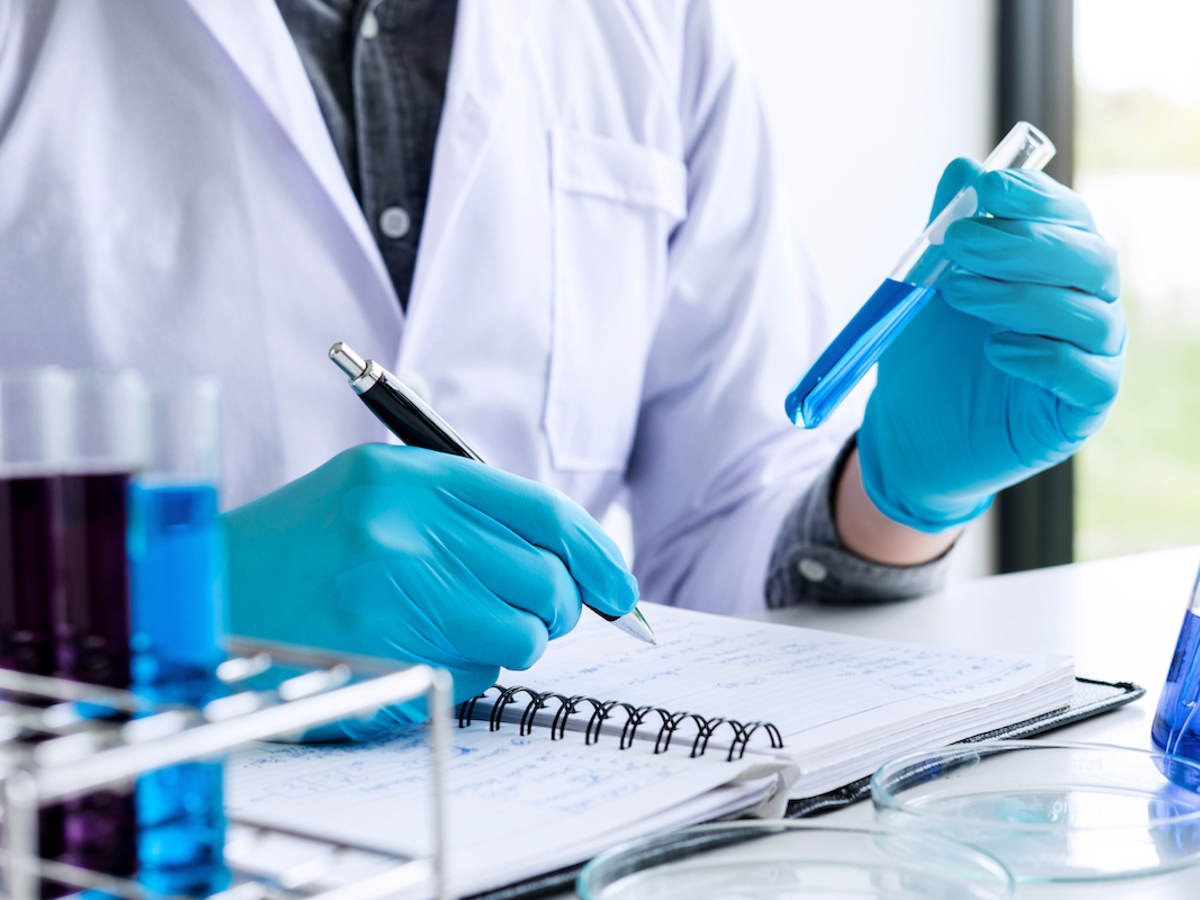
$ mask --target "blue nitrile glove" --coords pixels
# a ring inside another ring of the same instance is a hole
[[[996,492],[1070,457],[1102,423],[1116,394],[1121,376],[1126,327],[1119,296],[1119,274],[1114,250],[1096,233],[1091,215],[1079,196],[1041,172],[1010,170],[984,173],[971,161],[958,158],[947,167],[937,188],[934,216],[962,186],[975,179],[981,211],[992,213],[956,221],[947,230],[943,249],[954,265],[943,275],[932,298],[879,361],[877,385],[870,398],[857,440],[865,490],[876,506],[891,519],[925,532],[936,532],[966,522],[985,510]]]
[[[224,514],[229,557],[230,630],[236,634],[443,667],[452,673],[456,702],[475,695],[492,685],[500,666],[519,669],[529,667],[542,653],[549,639],[568,633],[580,616],[581,600],[617,616],[632,610],[638,590],[615,544],[584,510],[557,491],[474,461],[415,448],[372,444],[348,449],[314,471],[253,502]],[[420,705],[404,704],[381,712],[373,720],[338,723],[340,734],[361,739],[420,717]],[[310,737],[328,738],[338,733],[325,729]]]

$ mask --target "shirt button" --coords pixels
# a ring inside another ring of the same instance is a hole
[[[800,575],[804,578],[811,582],[821,582],[827,577],[828,573],[826,567],[818,561],[811,559],[802,559],[797,566]]]
[[[379,29],[379,23],[377,18],[373,12],[368,12],[361,20],[359,33],[362,38],[367,39],[373,39],[378,35]]]
[[[410,231],[411,221],[408,211],[398,206],[391,206],[383,210],[379,218],[379,228],[385,236],[392,239],[398,239],[403,237]]]

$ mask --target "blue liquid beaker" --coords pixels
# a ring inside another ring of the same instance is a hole
[[[1170,666],[1152,726],[1151,737],[1155,746],[1162,751],[1200,761],[1200,572],[1192,590],[1189,607],[1184,617]],[[1200,791],[1200,785],[1186,784],[1191,789]]]
[[[147,468],[130,482],[128,550],[131,576],[133,690],[155,702],[200,707],[222,692],[216,669],[224,657],[220,642],[224,625],[223,538],[218,516],[218,389],[209,379],[192,379],[174,385],[156,384],[150,398],[150,443]],[[153,894],[204,896],[223,890],[231,879],[224,861],[223,765],[219,759],[182,763],[141,775],[136,786],[139,880]]]
[[[219,695],[220,686],[215,673],[221,658],[219,648],[221,537],[217,516],[217,491],[211,484],[159,484],[139,478],[130,485],[130,550],[134,613],[133,668],[135,691],[156,702],[199,706]],[[149,773],[138,779],[136,794],[139,829],[139,880],[152,891],[165,894],[207,894],[226,886],[229,878],[222,862],[224,826],[221,761],[188,762]]]

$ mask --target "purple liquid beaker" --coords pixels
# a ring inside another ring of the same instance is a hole
[[[129,475],[124,473],[64,476],[63,480],[65,584],[57,619],[58,675],[75,680],[115,688],[131,687],[130,618],[125,537]],[[111,875],[132,875],[136,864],[134,836],[134,800],[131,792],[105,790],[66,800],[62,861]]]
[[[33,674],[50,675],[54,672],[55,652],[51,610],[63,584],[61,544],[62,528],[59,504],[60,480],[56,475],[0,478],[0,667]]]
[[[54,675],[56,654],[52,613],[64,590],[64,556],[60,473],[68,451],[67,409],[70,399],[70,380],[62,369],[50,367],[0,375],[0,668],[36,675]],[[38,811],[38,854],[55,859],[63,848],[63,808],[53,804]],[[42,897],[51,898],[70,892],[68,886],[44,879],[39,886]],[[34,706],[50,706],[49,700],[13,692],[6,699]],[[29,733],[28,740],[35,743],[49,736]]]
[[[54,611],[57,675],[81,682],[122,689],[131,687],[131,621],[126,537],[128,525],[128,493],[130,477],[144,464],[146,433],[146,388],[140,377],[128,372],[82,373],[75,376],[72,428],[73,441],[68,472],[61,478],[64,560],[64,586]],[[134,796],[131,789],[104,789],[65,800],[61,861],[104,874],[128,877],[136,870],[136,830]]]

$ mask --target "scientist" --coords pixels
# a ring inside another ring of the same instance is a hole
[[[467,0],[0,0],[0,346],[4,366],[140,367],[156,375],[215,373],[225,386],[225,493],[233,631],[433,663],[452,671],[460,699],[489,685],[499,666],[526,667],[579,617],[581,598],[618,613],[642,599],[731,613],[818,597],[897,597],[934,587],[957,534],[1001,489],[1070,456],[1101,423],[1118,387],[1125,334],[1115,258],[1079,197],[1042,174],[992,173],[978,183],[987,217],[955,223],[944,245],[958,267],[884,360],[855,440],[844,431],[799,432],[783,414],[783,397],[830,335],[813,289],[790,253],[761,106],[707,2]],[[387,438],[325,358],[329,344],[342,338],[414,383],[495,467],[377,442]],[[633,515],[635,581],[594,519],[621,496]],[[945,170],[934,209],[978,170],[962,159]]]

